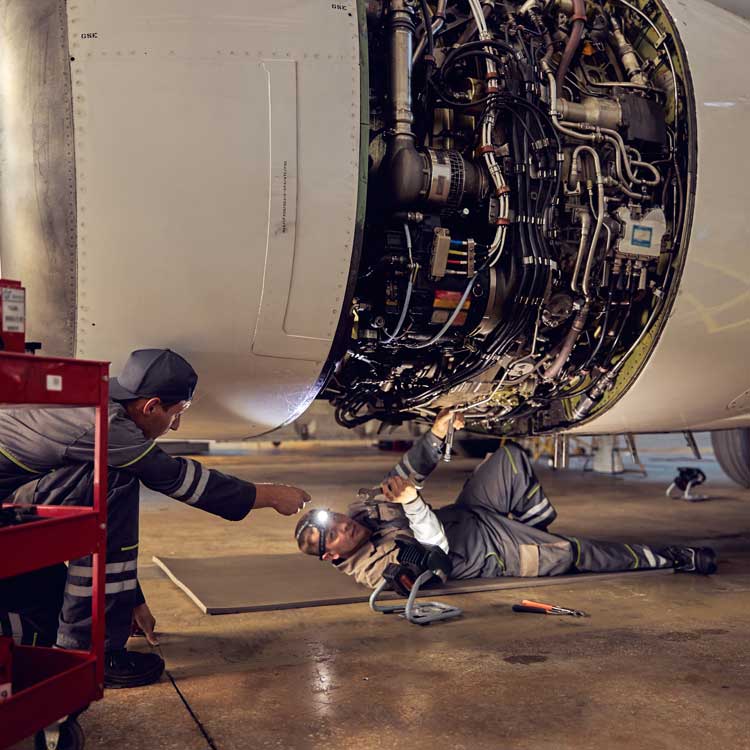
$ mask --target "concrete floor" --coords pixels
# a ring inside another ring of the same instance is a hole
[[[158,686],[110,692],[81,717],[89,748],[143,747],[187,750],[265,748],[298,750],[394,748],[513,749],[750,748],[747,712],[750,701],[750,494],[727,482],[710,459],[701,463],[709,475],[710,502],[691,504],[663,497],[677,465],[697,465],[683,453],[671,456],[644,455],[650,476],[605,477],[577,471],[538,472],[560,515],[552,531],[609,539],[665,543],[703,540],[720,550],[720,574],[710,577],[671,575],[557,586],[450,597],[466,614],[459,620],[423,628],[370,612],[365,604],[214,617],[205,615],[150,562],[152,554],[203,557],[241,553],[287,553],[294,549],[291,533],[295,522],[264,509],[233,525],[159,496],[145,496],[141,514],[141,581],[157,621],[168,672]],[[305,444],[304,449],[202,459],[210,465],[251,480],[295,483],[310,490],[316,504],[344,510],[356,488],[376,483],[399,456],[365,448],[320,452]],[[464,459],[441,465],[424,492],[435,504],[450,502],[476,461]],[[588,620],[513,614],[510,605],[524,598],[539,598],[590,612]]]

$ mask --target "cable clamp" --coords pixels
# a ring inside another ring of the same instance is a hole
[[[523,256],[522,262],[527,265],[537,265],[551,267],[554,262],[550,259],[545,257],[527,256]]]

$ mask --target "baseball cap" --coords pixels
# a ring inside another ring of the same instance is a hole
[[[121,401],[144,397],[148,398],[157,397],[168,403],[191,400],[197,384],[198,376],[190,364],[180,355],[169,349],[140,349],[132,352],[125,364],[119,377],[109,379],[109,393],[111,399]]]

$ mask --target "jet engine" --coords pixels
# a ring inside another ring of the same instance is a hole
[[[636,382],[669,317],[686,261],[695,201],[697,133],[691,75],[675,23],[661,2],[558,0],[481,1],[477,0],[390,0],[368,4],[370,110],[368,212],[359,277],[350,309],[351,338],[325,393],[337,407],[337,420],[349,427],[374,418],[386,421],[427,415],[446,405],[463,408],[477,430],[523,434],[574,429],[608,410]]]
[[[417,0],[128,0],[38,0],[22,3],[0,0],[0,256],[3,277],[22,280],[27,289],[27,339],[42,341],[45,354],[110,360],[115,374],[133,348],[168,345],[188,357],[200,374],[199,394],[181,431],[186,438],[239,438],[261,434],[296,419],[317,396],[330,400],[342,425],[429,419],[443,406],[461,407],[475,431],[519,435],[553,431],[609,433],[750,427],[750,255],[746,253],[750,23],[716,4],[741,12],[737,0]]]

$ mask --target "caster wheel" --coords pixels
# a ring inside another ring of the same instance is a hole
[[[83,750],[85,743],[85,739],[83,731],[77,721],[73,718],[69,718],[59,726],[59,733],[53,730],[53,727],[37,732],[34,738],[34,746],[35,750]]]

